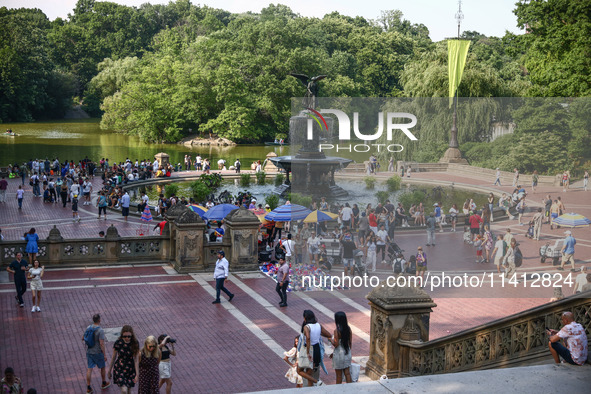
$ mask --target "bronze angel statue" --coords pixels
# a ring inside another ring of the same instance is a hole
[[[306,108],[310,108],[314,109],[317,105],[317,100],[319,89],[318,81],[326,78],[326,75],[321,75],[313,77],[308,77],[307,75],[292,73],[288,74],[296,78],[306,87],[307,91],[302,102],[303,106]]]

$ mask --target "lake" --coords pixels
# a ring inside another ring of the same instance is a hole
[[[60,161],[69,160],[79,161],[86,156],[97,162],[102,158],[108,158],[111,163],[124,161],[127,157],[132,160],[153,159],[156,153],[165,152],[169,154],[171,163],[184,163],[184,154],[189,154],[194,158],[197,153],[215,163],[218,159],[223,158],[233,164],[236,158],[240,158],[244,169],[248,168],[253,161],[264,160],[268,152],[274,152],[279,156],[291,154],[290,147],[276,147],[261,145],[240,145],[228,147],[213,147],[206,146],[190,147],[178,144],[155,144],[141,142],[138,137],[121,134],[99,128],[99,119],[86,119],[82,120],[37,122],[31,123],[8,123],[0,125],[2,132],[9,128],[19,135],[15,137],[0,136],[0,166],[28,161],[30,159],[51,159],[58,157]],[[344,152],[341,156],[360,161],[367,160],[367,154],[359,154]]]

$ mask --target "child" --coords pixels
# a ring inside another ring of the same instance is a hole
[[[533,239],[534,233],[534,222],[530,220],[529,225],[526,235],[527,238]]]
[[[79,222],[80,220],[80,218],[78,212],[78,195],[76,194],[75,193],[72,197],[72,209],[73,221],[75,222]]]
[[[294,340],[294,344],[293,348],[289,351],[284,353],[284,360],[290,367],[285,375],[289,382],[296,384],[296,387],[300,388],[303,387],[303,379],[297,372],[297,368],[296,364],[297,358],[297,350],[298,340],[299,336],[296,336]]]
[[[464,243],[471,244],[473,243],[471,239],[471,235],[470,230],[468,226],[464,226],[464,228],[463,239]]]
[[[483,255],[483,236],[481,235],[477,235],[474,242],[474,246],[476,247],[476,263],[482,263],[484,262]]]

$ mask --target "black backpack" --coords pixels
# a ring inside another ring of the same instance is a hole
[[[409,259],[409,263],[406,270],[406,273],[413,275],[416,275],[416,258],[413,254]]]
[[[523,257],[522,253],[518,247],[517,247],[514,252],[514,261],[515,267],[519,267],[521,266],[523,261]]]

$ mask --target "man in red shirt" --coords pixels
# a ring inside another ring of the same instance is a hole
[[[377,221],[377,217],[375,214],[375,210],[372,209],[368,217],[369,225],[370,229],[375,233],[377,233],[377,225],[378,225]]]
[[[480,224],[483,223],[483,220],[478,213],[474,213],[470,212],[471,215],[469,219],[470,227],[470,232],[473,240],[474,242],[476,235],[480,234]]]
[[[160,235],[164,234],[163,233],[164,226],[166,225],[167,221],[163,221],[159,223],[154,227],[154,231],[157,228],[161,229],[160,230]]]

